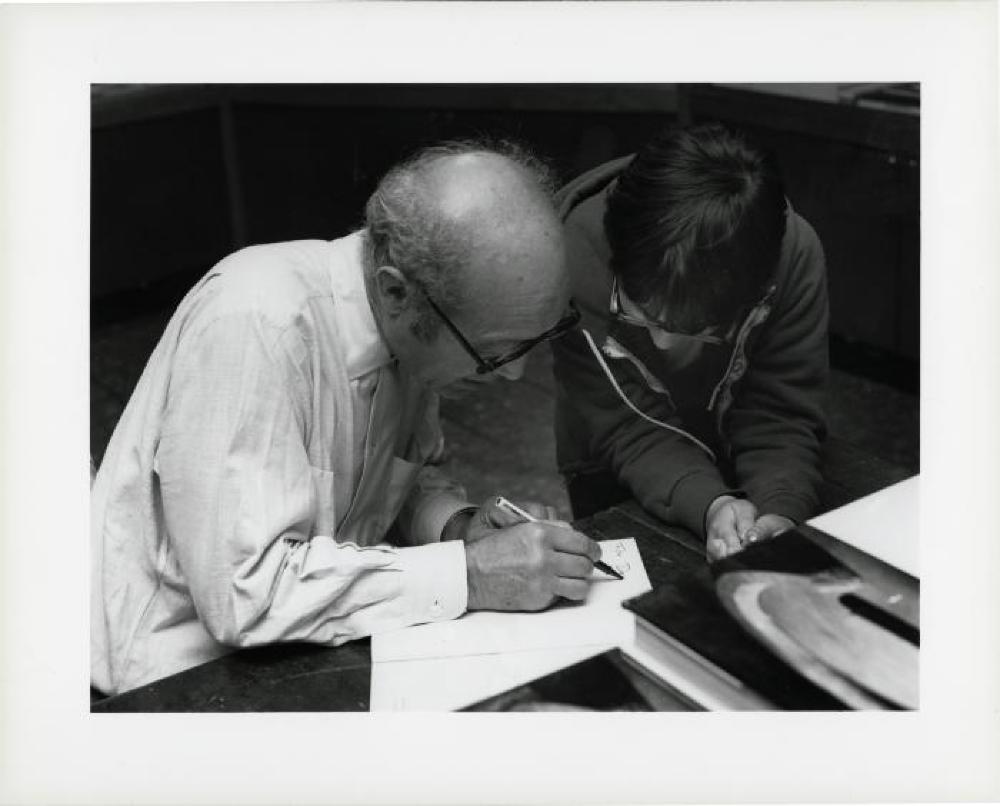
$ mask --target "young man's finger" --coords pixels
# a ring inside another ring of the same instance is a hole
[[[758,539],[762,540],[776,536],[789,529],[794,528],[794,523],[788,519],[777,515],[770,514],[761,516],[757,521],[754,528],[758,535]]]
[[[716,538],[722,540],[725,545],[725,554],[729,554],[739,550],[742,546],[739,529],[741,522],[740,515],[743,502],[739,501],[733,501],[724,507],[713,525],[712,535]]]
[[[750,532],[754,530],[757,519],[757,515],[756,508],[748,502],[744,501],[734,502],[731,506],[734,517],[734,526],[737,537],[740,544],[750,542]]]
[[[707,543],[707,553],[709,561],[715,561],[724,558],[729,552],[725,541],[720,538],[710,538]]]

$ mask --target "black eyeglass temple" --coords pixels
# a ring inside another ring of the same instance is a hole
[[[538,336],[521,344],[513,351],[501,357],[482,360],[477,368],[477,374],[485,374],[493,371],[506,364],[517,360],[539,344],[568,332],[580,321],[582,315],[571,298],[569,302],[570,312],[551,328]]]
[[[456,326],[434,301],[425,289],[421,289],[426,300],[441,320],[466,351],[475,361],[477,365],[477,374],[487,374],[508,363],[518,359],[538,344],[563,333],[575,326],[581,320],[581,313],[571,298],[569,302],[570,312],[551,328],[535,338],[524,343],[508,355],[498,358],[484,359]]]
[[[477,362],[477,372],[482,374],[493,370],[488,362],[483,359],[458,328],[425,291],[424,297],[441,320],[466,351]]]

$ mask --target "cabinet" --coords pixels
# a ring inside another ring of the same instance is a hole
[[[846,344],[885,352],[888,357],[913,361],[919,358],[920,247],[919,240],[919,115],[904,111],[876,110],[755,89],[709,85],[681,85],[681,118],[688,122],[718,121],[747,133],[755,142],[776,152],[789,197],[796,209],[816,228],[827,254],[831,315],[830,335]]]

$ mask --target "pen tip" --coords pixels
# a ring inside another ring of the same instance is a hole
[[[595,565],[599,570],[610,576],[612,576],[619,580],[624,580],[624,576],[619,570],[609,563],[603,560],[597,562]]]

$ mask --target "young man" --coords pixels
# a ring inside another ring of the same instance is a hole
[[[776,168],[766,156],[720,126],[711,125],[663,133],[635,155],[602,165],[571,183],[559,194],[574,296],[584,315],[583,329],[553,345],[557,386],[557,449],[576,517],[631,494],[651,513],[706,536],[708,557],[719,558],[756,539],[770,537],[811,515],[817,503],[819,448],[825,433],[822,398],[828,372],[827,343],[828,306],[823,251],[814,230],[788,205]]]
[[[367,204],[366,229],[334,241],[304,241],[249,247],[222,261],[187,295],[165,330],[113,435],[92,490],[92,685],[115,694],[223,654],[232,648],[290,640],[335,644],[383,630],[453,618],[470,609],[540,609],[558,597],[583,599],[598,544],[562,524],[513,524],[494,509],[469,507],[463,491],[431,466],[441,450],[436,397],[501,375],[516,378],[526,350],[572,326],[561,226],[530,158],[462,145],[430,149],[387,174]],[[385,539],[395,525],[401,548]]]

